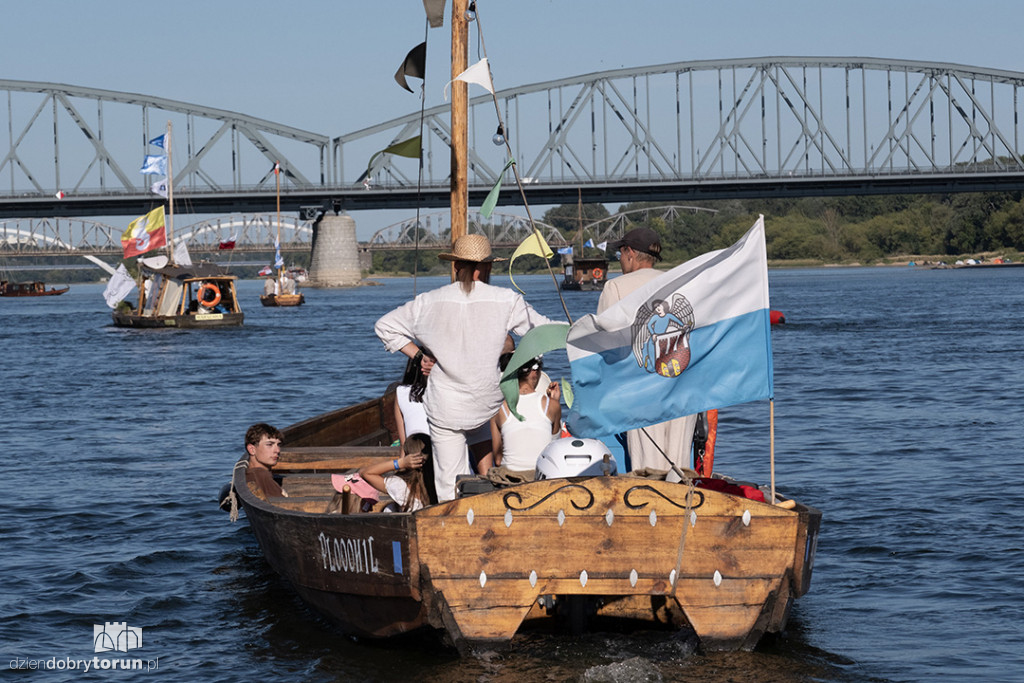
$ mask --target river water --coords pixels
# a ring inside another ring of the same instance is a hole
[[[824,511],[811,590],[795,604],[788,630],[749,653],[703,654],[687,640],[643,633],[521,637],[510,653],[461,660],[430,637],[375,643],[346,638],[300,602],[266,565],[244,519],[233,525],[214,503],[252,421],[286,424],[373,396],[402,373],[402,358],[387,355],[371,330],[376,317],[412,296],[412,279],[381,280],[381,286],[341,290],[306,290],[308,305],[295,309],[265,309],[258,305],[259,281],[240,283],[247,325],[237,330],[139,331],[113,328],[98,285],[77,285],[60,298],[0,299],[0,409],[5,447],[0,524],[0,664],[24,668],[20,680],[64,681],[151,678],[159,680],[432,681],[1020,681],[1024,671],[1020,625],[1024,619],[1024,427],[1024,268],[961,270],[839,268],[770,271],[772,307],[784,311],[789,322],[773,331],[778,489]],[[769,479],[769,406],[764,402],[722,409],[715,469],[760,482]],[[111,622],[142,630],[143,646],[124,655],[143,661],[144,672],[84,671],[114,657],[93,651],[94,626]],[[517,277],[535,307],[551,317],[565,318],[549,276]],[[567,303],[574,318],[594,309],[597,293],[567,293]],[[546,370],[554,377],[566,374],[564,354],[548,354]],[[417,281],[420,292],[443,283],[437,278]]]

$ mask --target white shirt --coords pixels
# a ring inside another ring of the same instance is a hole
[[[396,389],[396,398],[403,418],[406,436],[419,433],[430,435],[424,403],[411,401],[409,397],[411,388],[409,385],[399,385]]]
[[[392,474],[385,477],[385,487],[388,494],[396,504],[396,511],[405,505],[410,493],[409,485],[401,478]],[[421,501],[417,500],[412,506],[411,511],[420,510],[423,506]]]
[[[597,313],[601,313],[642,286],[661,275],[663,271],[645,267],[606,281],[598,302]]]
[[[537,459],[543,450],[556,436],[552,433],[553,423],[546,413],[550,400],[546,393],[546,383],[542,389],[540,384],[535,392],[519,395],[516,410],[526,419],[521,422],[502,404],[501,409],[505,419],[501,428],[503,453],[501,464],[513,471],[527,471],[536,469]]]
[[[536,312],[517,292],[476,281],[471,292],[466,294],[459,283],[454,283],[420,294],[411,301],[383,316],[375,323],[375,331],[389,352],[396,352],[412,341],[428,348],[437,360],[429,377],[424,399],[427,415],[431,423],[453,430],[474,429],[487,421],[495,414],[503,399],[499,386],[498,359],[509,331],[521,336],[537,325],[556,322]]]

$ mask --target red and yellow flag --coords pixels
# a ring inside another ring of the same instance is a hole
[[[124,258],[129,258],[166,245],[165,216],[163,205],[131,222],[121,238],[122,247],[124,252]]]

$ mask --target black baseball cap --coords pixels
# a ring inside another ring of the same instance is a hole
[[[624,235],[622,239],[611,242],[608,246],[613,250],[620,250],[623,246],[627,246],[637,251],[646,253],[655,257],[659,262],[662,258],[661,253],[661,244],[660,237],[657,232],[650,228],[644,227],[640,227],[629,231]]]

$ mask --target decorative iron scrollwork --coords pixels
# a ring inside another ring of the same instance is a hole
[[[657,489],[649,485],[641,485],[632,487],[625,492],[623,496],[623,501],[628,508],[633,509],[638,509],[647,505],[648,501],[633,504],[630,500],[631,494],[638,491],[649,491],[659,496],[674,506],[680,509],[696,509],[702,506],[704,502],[704,497],[703,492],[693,489],[694,501],[691,505],[681,505],[671,498],[670,498]]]
[[[515,491],[511,491],[505,494],[503,498],[503,502],[506,508],[515,511],[528,511],[540,505],[557,494],[568,489],[577,489],[585,492],[588,497],[587,502],[582,505],[578,503],[570,495],[570,502],[575,509],[580,511],[588,509],[593,506],[595,499],[594,494],[585,486],[578,484],[568,484],[553,491],[531,505],[524,507],[517,507],[511,502],[514,498],[516,503],[521,504],[523,499],[521,495]]]

